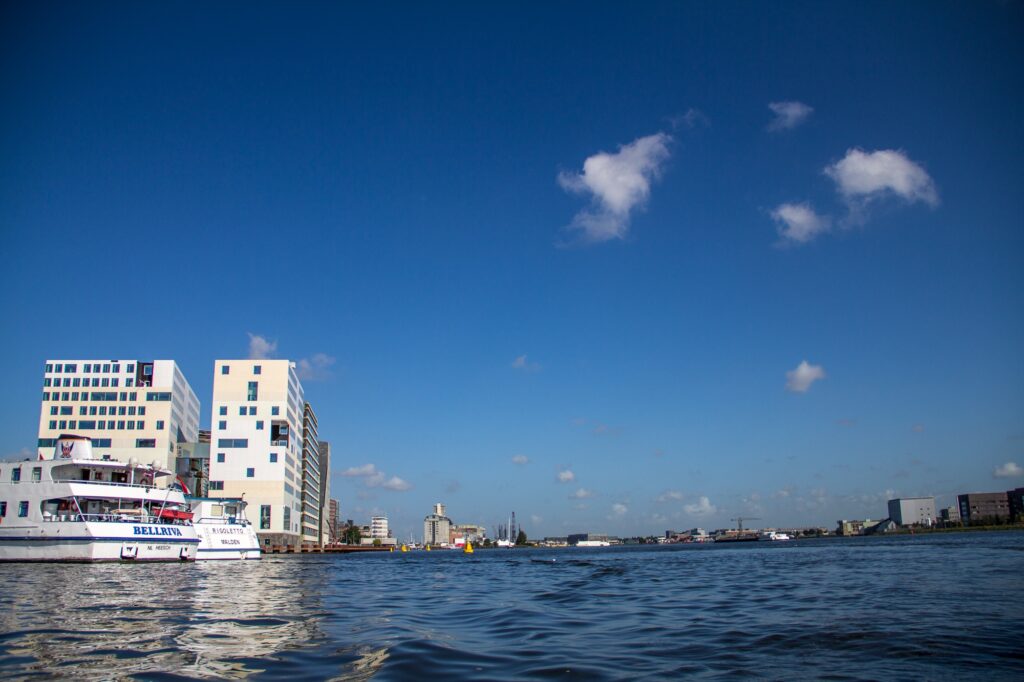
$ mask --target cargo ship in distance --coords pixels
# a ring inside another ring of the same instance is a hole
[[[0,463],[0,561],[84,562],[105,561],[153,561],[178,562],[195,560],[200,543],[182,490],[156,487],[155,481],[174,473],[156,465],[93,458],[91,439],[63,433],[57,440],[52,458]]]

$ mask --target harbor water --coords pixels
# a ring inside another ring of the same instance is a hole
[[[550,677],[591,680],[707,678],[830,679],[1024,679],[1024,532],[965,533],[724,545],[643,546],[584,549],[479,550],[471,556],[452,551],[334,555],[267,556],[263,561],[156,565],[0,564],[0,673],[4,678],[145,679],[224,678],[390,680],[493,680]]]

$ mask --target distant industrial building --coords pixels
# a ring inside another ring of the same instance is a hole
[[[577,534],[571,534],[567,536],[567,544],[571,546],[577,545],[581,542],[610,542],[609,536],[605,534],[583,533],[579,533]]]
[[[932,526],[936,518],[935,497],[913,497],[911,498],[897,498],[888,501],[888,509],[889,517],[897,526]]]
[[[964,523],[980,523],[988,521],[1010,520],[1009,495],[1005,492],[994,492],[992,493],[971,493],[958,495],[958,504],[961,518]]]
[[[449,543],[451,524],[451,519],[446,516],[446,506],[442,503],[436,503],[434,506],[434,511],[426,516],[424,520],[424,526],[423,541],[425,545],[437,545]]]

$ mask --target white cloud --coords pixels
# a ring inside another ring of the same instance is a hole
[[[400,477],[394,476],[388,477],[384,472],[377,469],[375,465],[371,463],[349,468],[340,473],[345,477],[363,478],[365,486],[369,488],[381,488],[394,491],[405,491],[411,489],[412,485]]]
[[[525,371],[539,371],[541,368],[541,364],[534,362],[529,362],[526,353],[515,358],[511,365],[512,368]]]
[[[612,513],[616,516],[621,516],[625,515],[628,511],[628,507],[624,504],[620,503],[614,503],[611,508]]]
[[[826,378],[826,374],[822,366],[816,365],[810,365],[805,359],[794,370],[786,372],[786,390],[793,392],[806,392],[814,381],[820,380]]]
[[[993,472],[993,476],[997,478],[1009,478],[1018,477],[1024,474],[1024,468],[1013,462],[1006,462],[1006,463],[996,468]]]
[[[584,488],[579,488],[573,493],[568,497],[571,499],[586,499],[591,497],[595,494],[593,492]]]
[[[557,478],[559,482],[564,483],[568,483],[574,481],[575,477],[574,473],[570,470],[566,469],[561,471],[557,474]]]
[[[249,332],[249,359],[264,359],[272,357],[277,349],[277,342],[268,340],[266,337]]]
[[[529,458],[525,455],[519,454],[514,456],[513,456],[511,461],[516,464],[520,465],[524,465],[530,462]]]
[[[378,473],[378,472],[374,464],[371,463],[355,467],[351,467],[341,472],[341,475],[347,477],[359,477],[372,476]]]
[[[794,204],[790,203],[783,203],[771,212],[771,216],[776,222],[779,235],[785,242],[802,244],[811,241],[820,233],[827,232],[830,228],[830,219],[826,216],[818,216],[809,203]]]
[[[672,490],[667,490],[656,498],[655,501],[661,503],[671,501],[681,501],[684,496],[680,491]]]
[[[940,202],[933,180],[922,167],[908,158],[903,152],[895,150],[881,150],[868,153],[858,149],[849,149],[843,159],[825,168],[824,172],[836,182],[838,191],[849,201],[860,201],[864,203],[889,194],[893,194],[910,203],[921,201],[933,207]]]
[[[772,132],[778,132],[795,128],[804,122],[813,113],[814,109],[806,104],[796,101],[788,101],[784,102],[772,102],[768,106],[776,116],[769,124],[767,129]]]
[[[695,516],[705,516],[713,514],[717,511],[717,508],[712,504],[707,496],[701,496],[696,503],[688,504],[684,506],[684,511],[688,514]]]
[[[296,371],[300,380],[307,381],[320,381],[328,379],[332,376],[330,369],[336,362],[335,358],[323,353],[317,353],[309,358],[305,358],[301,359],[296,362]]]
[[[559,173],[558,182],[567,191],[590,195],[594,205],[577,213],[569,228],[580,233],[583,241],[593,243],[625,238],[629,229],[630,214],[634,208],[642,207],[650,194],[651,182],[659,177],[663,163],[670,157],[669,145],[672,140],[671,136],[661,132],[635,140],[620,147],[617,153],[600,152],[589,157],[584,161],[582,173]]]

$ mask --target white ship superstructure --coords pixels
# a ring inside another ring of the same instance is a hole
[[[241,499],[199,498],[187,498],[193,515],[193,524],[200,541],[196,559],[201,560],[222,560],[261,559],[261,551],[256,531],[245,515],[246,502]]]
[[[199,540],[186,509],[184,495],[180,490],[156,487],[156,481],[173,473],[159,466],[93,458],[90,438],[63,434],[57,440],[53,458],[0,464],[0,561],[190,561],[195,559]]]

